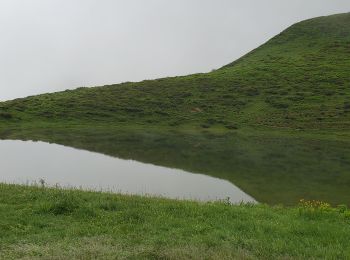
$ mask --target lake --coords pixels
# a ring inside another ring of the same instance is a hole
[[[269,135],[261,133],[237,133],[215,134],[208,132],[183,133],[175,131],[140,130],[132,129],[125,130],[112,127],[79,127],[66,128],[18,129],[8,129],[0,132],[0,145],[1,181],[21,183],[37,181],[42,178],[50,185],[58,183],[62,186],[70,186],[101,190],[111,190],[122,193],[160,195],[172,198],[179,198],[205,200],[225,199],[230,198],[231,202],[250,201],[269,204],[297,205],[300,199],[325,201],[333,205],[346,204],[350,206],[350,143],[345,141],[316,139],[300,135],[290,136]],[[35,140],[44,142],[23,142],[19,140]]]
[[[195,174],[179,170],[142,163],[131,160],[125,160],[104,155],[54,144],[50,144],[42,142],[20,141],[0,141],[0,163],[1,167],[0,182],[23,184],[39,184],[42,179],[49,186],[71,187],[92,190],[116,192],[126,194],[132,194],[162,196],[170,198],[200,200],[204,201],[219,200],[228,200],[232,203],[249,202],[256,202],[253,198],[228,181],[200,174]]]

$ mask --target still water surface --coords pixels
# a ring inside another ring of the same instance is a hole
[[[108,191],[132,194],[164,196],[169,198],[190,199],[207,201],[211,200],[228,199],[233,203],[246,202],[256,202],[253,198],[228,181],[200,174],[195,174],[180,170],[152,165],[130,160],[124,160],[97,153],[80,150],[60,145],[39,142],[3,140],[0,144],[0,182],[24,184],[29,184],[37,182],[42,178],[49,186],[58,185],[64,187],[76,187],[84,189]]]

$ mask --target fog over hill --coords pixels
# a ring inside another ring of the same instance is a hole
[[[1,0],[0,5],[0,33],[2,37],[0,44],[0,101],[35,94],[55,91],[82,86],[92,86],[186,74],[210,71],[234,60],[253,49],[296,22],[313,17],[350,11],[350,2],[341,0],[297,0],[293,1],[269,0],[263,1],[257,0],[241,1],[223,0],[219,1],[209,0],[182,0],[176,1],[152,0],[148,1],[136,0],[127,1],[117,0],[49,0],[41,1]]]

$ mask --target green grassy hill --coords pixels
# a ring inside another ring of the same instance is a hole
[[[350,13],[312,19],[294,25],[272,39],[265,44],[231,64],[210,73],[143,81],[138,83],[128,83],[92,88],[80,88],[75,90],[41,95],[0,103],[0,122],[27,123],[43,122],[65,124],[83,123],[150,126],[154,124],[165,127],[192,127],[232,129],[257,126],[299,129],[346,130],[350,128]]]

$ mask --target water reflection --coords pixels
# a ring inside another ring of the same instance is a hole
[[[176,132],[144,131],[133,130],[125,131],[113,128],[87,128],[82,127],[67,129],[40,129],[34,130],[17,129],[0,133],[0,137],[4,139],[39,140],[55,143],[113,156],[166,167],[179,169],[189,172],[199,173],[229,181],[261,203],[294,205],[302,198],[326,201],[334,205],[341,204],[350,204],[350,146],[348,142],[315,140],[299,137],[282,137],[247,134],[235,134],[215,135],[208,133],[185,134]]]
[[[199,174],[193,174],[178,170],[141,163],[129,160],[124,160],[103,155],[67,147],[39,142],[7,141],[0,141],[0,163],[1,167],[0,182],[13,183],[29,183],[43,179],[50,186],[58,184],[65,187],[78,187],[83,189],[119,192],[125,194],[145,194],[163,196],[170,198],[190,199],[207,201],[212,200],[223,200],[228,198],[232,203],[249,202],[255,202],[255,200],[227,181]]]

